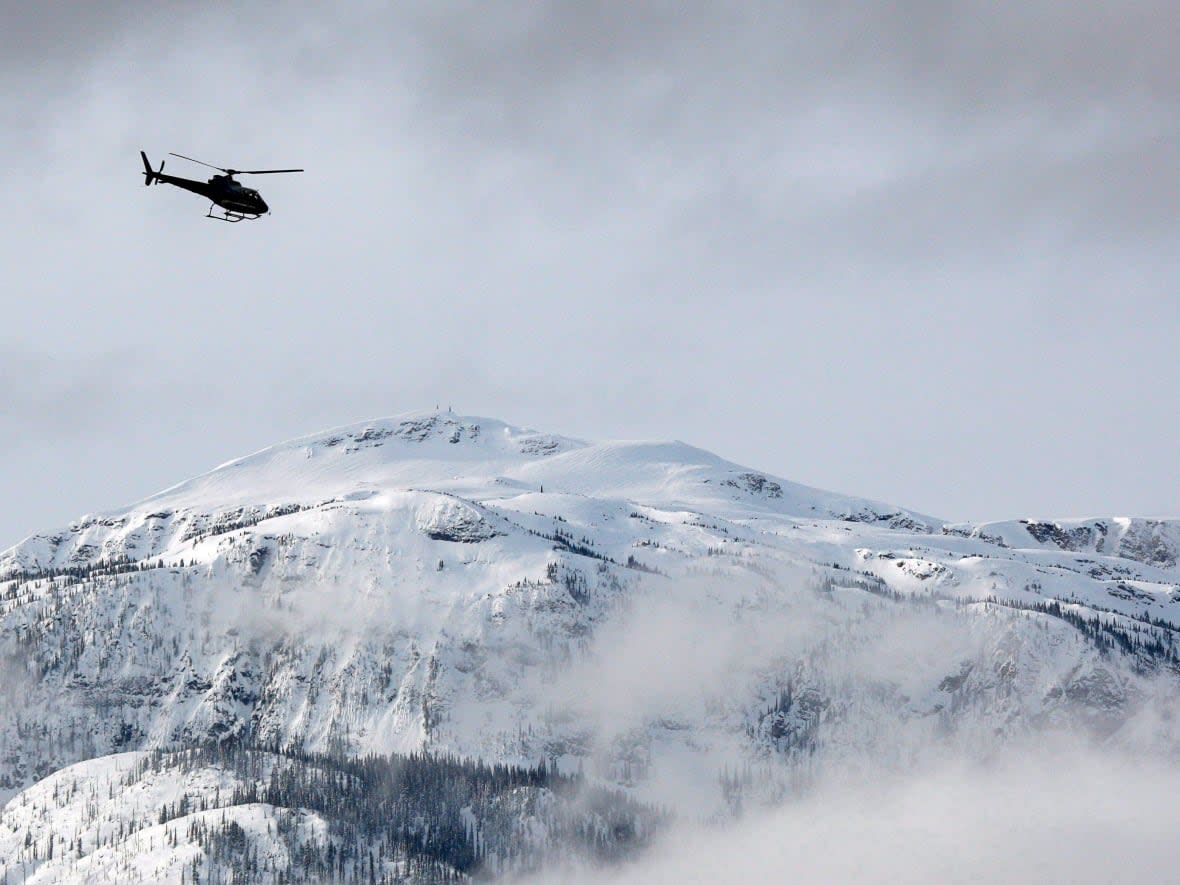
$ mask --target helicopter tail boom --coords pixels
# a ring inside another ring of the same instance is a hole
[[[145,180],[145,186],[149,186],[161,180],[164,161],[162,161],[158,170],[152,170],[145,152],[141,150],[141,156],[145,170],[144,174]]]

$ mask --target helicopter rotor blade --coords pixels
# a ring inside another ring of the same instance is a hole
[[[173,152],[168,152],[173,156],[187,160],[219,171],[231,176],[242,174],[265,174],[288,173],[303,172],[303,169],[275,169],[253,170],[239,170],[222,167],[218,167],[200,160]]]
[[[173,152],[169,152],[170,155],[190,161],[229,174],[234,174],[234,170],[229,170],[222,167],[218,167],[196,159],[183,155],[178,154]]]

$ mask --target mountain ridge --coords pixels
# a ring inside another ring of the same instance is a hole
[[[764,500],[773,512],[887,522],[932,528],[941,521],[894,505],[814,489],[736,465],[704,450],[681,442],[613,441],[594,443],[512,426],[494,419],[461,417],[449,412],[422,411],[334,428],[270,446],[165,489],[131,505],[85,517],[67,527],[67,531],[118,521],[138,511],[157,512],[206,506],[228,511],[230,506],[306,506],[373,491],[375,486],[398,488],[413,485],[474,498],[496,498],[494,480],[510,490],[513,483],[599,497],[618,497],[626,491],[666,507],[700,501],[702,489],[677,499],[676,491],[685,485],[714,484],[713,502],[740,494]],[[19,560],[18,549],[30,553],[33,536],[0,553],[0,572],[51,567],[41,556]],[[466,484],[454,469],[461,463],[493,468],[491,476],[479,475]],[[606,476],[613,487],[597,487],[594,478]],[[646,475],[655,475],[654,483],[635,489]]]

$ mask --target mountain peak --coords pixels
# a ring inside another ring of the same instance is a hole
[[[449,458],[461,451],[467,456],[483,453],[551,454],[562,449],[584,445],[581,441],[544,434],[491,418],[459,415],[449,410],[436,409],[407,412],[392,416],[333,428],[268,447],[252,455],[226,462],[217,469],[238,465],[293,449],[336,449],[349,455],[365,449],[383,448],[388,444],[416,444],[418,449],[396,449],[393,456],[422,457],[424,449],[434,454],[451,446],[461,446],[447,453]]]
[[[707,509],[730,518],[754,517],[761,513],[866,522],[890,522],[930,528],[941,521],[894,506],[810,488],[726,461],[709,451],[678,441],[619,440],[592,442],[516,426],[495,418],[459,415],[449,410],[424,410],[343,426],[287,441],[235,460],[147,499],[155,505],[209,508],[293,501],[311,504],[365,490],[431,489],[475,500],[499,499],[528,490],[547,489],[594,497],[604,497],[687,510]]]
[[[910,531],[934,530],[942,521],[898,507],[810,488],[733,463],[700,448],[679,441],[586,441],[513,425],[501,420],[437,410],[415,411],[326,430],[273,445],[171,487],[127,508],[82,519],[56,535],[31,539],[0,556],[0,564],[17,570],[64,566],[93,548],[122,556],[137,550],[154,555],[219,526],[245,525],[278,515],[385,498],[411,491],[439,493],[474,503],[534,509],[527,496],[545,491],[610,502],[629,511],[640,506],[673,512],[705,514],[732,521],[800,519],[865,523]]]

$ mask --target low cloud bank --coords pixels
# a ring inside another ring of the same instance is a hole
[[[613,870],[550,872],[527,883],[566,881],[582,885],[617,885],[700,882],[722,885],[757,882],[1071,882],[1166,881],[1180,868],[1180,819],[1175,812],[1175,798],[1180,790],[1180,773],[1164,759],[1143,760],[1089,750],[1029,746],[994,764],[947,764],[919,773],[872,782],[822,784],[809,798],[720,827],[680,826],[638,863]]]
[[[1180,705],[1174,673],[1150,673],[1099,649],[1063,620],[1009,609],[895,601],[848,587],[814,593],[812,577],[793,572],[769,578],[701,578],[639,595],[597,631],[589,655],[552,684],[550,697],[596,725],[597,752],[608,759],[625,751],[655,761],[634,784],[638,795],[673,807],[681,820],[635,864],[607,870],[552,870],[527,881],[609,885],[699,882],[1099,882],[1168,880],[1180,866],[1180,817],[1174,810],[1180,790]],[[724,810],[718,777],[746,778],[741,799]]]

